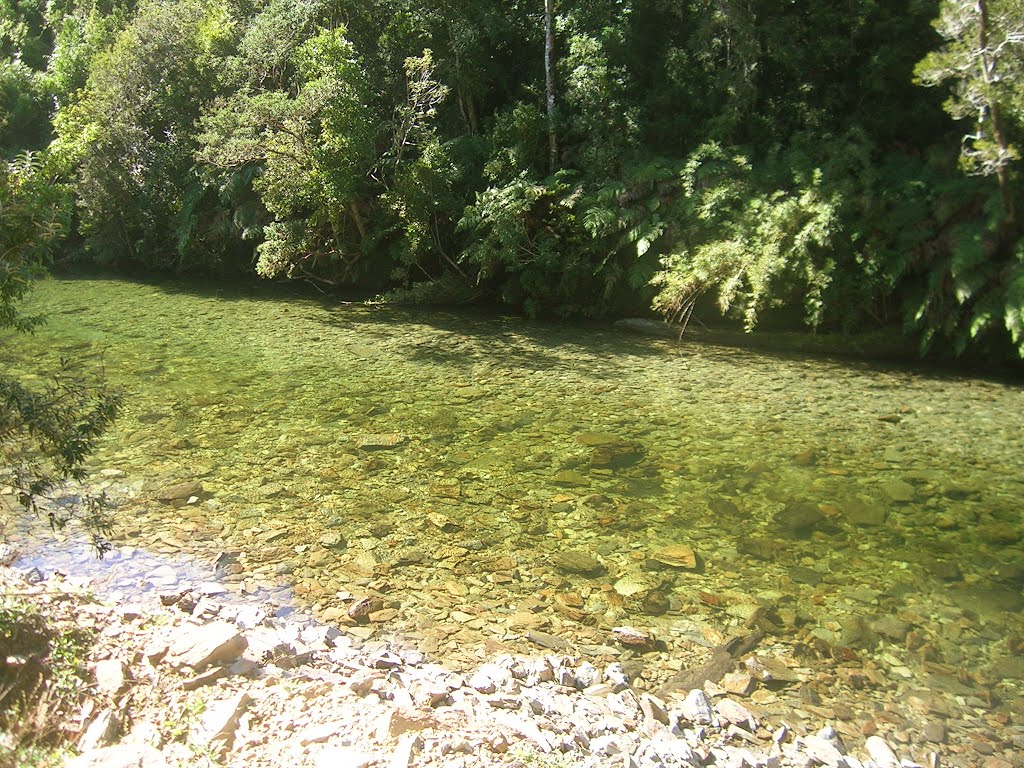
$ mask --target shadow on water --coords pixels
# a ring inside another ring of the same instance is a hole
[[[1024,380],[1024,371],[1016,368],[980,369],[955,363],[921,359],[874,359],[854,353],[851,343],[849,356],[801,347],[801,339],[814,339],[814,334],[764,332],[750,335],[732,332],[710,333],[688,339],[637,334],[612,328],[612,320],[537,320],[509,314],[496,307],[467,307],[456,310],[433,307],[410,308],[339,299],[305,283],[287,283],[219,278],[185,279],[178,277],[159,279],[90,274],[55,276],[55,280],[130,283],[164,294],[214,300],[218,303],[263,302],[280,306],[283,312],[299,311],[308,320],[339,330],[356,330],[363,337],[390,343],[400,342],[409,361],[468,367],[480,356],[500,355],[507,366],[536,370],[564,367],[567,357],[593,375],[612,378],[624,359],[629,367],[638,359],[663,357],[667,355],[698,356],[723,363],[742,358],[744,366],[762,366],[767,374],[780,362],[809,365],[821,374],[822,367],[838,373],[883,374],[888,376],[951,382],[967,379],[1019,387]],[[415,339],[408,330],[418,326],[447,335],[437,338]],[[66,315],[87,311],[87,307],[64,308]],[[843,346],[841,336],[834,343]]]

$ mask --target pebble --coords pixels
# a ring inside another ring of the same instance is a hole
[[[933,720],[926,725],[924,731],[924,737],[926,741],[939,744],[944,744],[947,739],[947,730],[945,724],[941,721],[937,720]]]

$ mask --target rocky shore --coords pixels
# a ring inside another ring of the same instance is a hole
[[[81,626],[93,629],[98,637],[90,659],[94,687],[84,707],[65,728],[80,754],[66,762],[67,768],[156,768],[203,765],[245,766],[249,768],[364,766],[624,766],[631,768],[710,765],[739,768],[914,766],[906,748],[875,735],[850,743],[828,723],[795,728],[783,718],[771,718],[714,682],[663,696],[634,688],[622,662],[598,666],[568,655],[497,656],[460,673],[397,641],[363,641],[302,613],[230,594],[215,582],[186,583],[112,601],[94,600],[82,580],[3,569],[3,587],[43,606],[72,602]],[[801,674],[773,668],[772,659],[754,654],[745,659],[748,671],[759,667],[785,687]],[[990,756],[986,768],[1005,768],[1014,762]],[[619,628],[619,640],[630,643],[629,628]],[[932,752],[927,764],[939,765],[939,756]]]

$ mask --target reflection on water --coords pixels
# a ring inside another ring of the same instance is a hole
[[[654,660],[670,675],[687,649],[715,644],[761,608],[769,608],[796,666],[857,661],[879,672],[858,696],[918,687],[981,700],[983,690],[1012,702],[1024,673],[1022,650],[1024,391],[1000,383],[623,336],[607,332],[433,312],[408,312],[270,298],[247,291],[195,291],[115,281],[61,280],[42,283],[32,300],[50,319],[33,337],[3,336],[5,364],[20,375],[46,371],[63,355],[105,366],[109,379],[127,390],[127,408],[95,461],[96,479],[131,496],[121,509],[124,543],[211,560],[220,551],[238,551],[241,578],[258,585],[286,584],[328,618],[345,621],[346,600],[365,593],[380,596],[378,616],[362,633],[400,631],[436,650],[463,653],[515,644],[529,628],[559,635],[597,653],[614,625],[626,623],[656,630],[668,649]],[[196,503],[174,506],[153,500],[158,487],[199,479],[205,490]],[[696,568],[665,561],[665,549],[689,546],[698,555]],[[841,675],[820,685],[822,693],[849,682]]]

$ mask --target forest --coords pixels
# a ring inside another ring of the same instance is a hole
[[[1024,129],[1024,6],[1016,0],[588,0],[547,0],[453,3],[441,0],[0,0],[0,216],[5,294],[17,293],[37,267],[55,264],[95,265],[146,272],[302,280],[332,291],[396,302],[498,302],[529,316],[608,316],[653,309],[673,321],[724,317],[742,327],[798,322],[813,330],[846,333],[883,329],[915,338],[923,353],[1005,359],[1024,356],[1024,240],[1020,223],[1020,142]]]

